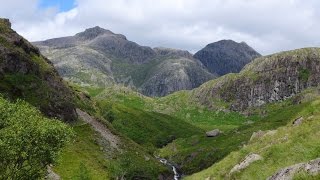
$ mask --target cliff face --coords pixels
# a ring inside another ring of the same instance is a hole
[[[204,48],[196,53],[193,58],[199,59],[204,65],[211,73],[216,73],[221,76],[230,73],[238,73],[243,67],[254,59],[261,56],[261,55],[252,48],[245,43],[244,42],[240,43],[230,40],[222,40],[217,42],[209,44]]]
[[[144,83],[142,84],[141,88],[141,92],[149,96],[164,96],[173,92],[181,90],[190,90],[201,85],[202,83],[215,78],[216,76],[203,69],[203,65],[195,59],[190,59],[181,57],[179,58],[169,58],[164,61],[151,70],[150,73],[151,73]]]
[[[41,110],[45,114],[51,117],[56,117],[68,121],[76,118],[73,102],[73,96],[72,92],[65,84],[58,74],[49,60],[40,54],[39,50],[26,40],[11,29],[11,25],[8,19],[0,19],[0,93],[11,99],[21,98],[24,99]]]
[[[246,66],[244,68],[239,74],[231,74],[212,81],[205,84],[195,91],[194,96],[197,99],[203,104],[211,106],[215,106],[213,99],[219,99],[228,103],[231,110],[242,111],[250,107],[257,107],[267,103],[284,100],[298,93],[307,88],[318,86],[320,83],[320,48],[306,48],[287,52],[284,52],[259,58]]]

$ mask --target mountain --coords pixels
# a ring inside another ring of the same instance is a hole
[[[90,28],[73,36],[52,39],[40,42],[33,43],[40,48],[41,52],[47,56],[53,63],[59,72],[61,76],[70,81],[78,84],[90,86],[107,87],[114,84],[122,84],[136,89],[146,95],[151,96],[163,96],[179,90],[192,89],[211,79],[216,78],[215,74],[209,73],[199,60],[193,58],[191,54],[187,51],[165,48],[153,48],[137,45],[139,44],[130,41],[123,35],[112,33],[114,32],[98,27]]]
[[[55,117],[69,121],[76,119],[74,100],[74,94],[58,74],[49,60],[40,54],[39,50],[26,40],[11,29],[11,23],[6,19],[0,19],[0,93],[4,94],[6,98],[13,99],[22,98],[31,104],[39,108],[46,116]]]
[[[195,53],[194,58],[199,59],[203,64],[211,73],[215,73],[221,76],[230,73],[236,73],[240,71],[246,64],[250,62],[254,59],[261,56],[261,55],[248,45],[244,42],[238,43],[234,41],[230,40],[222,40],[217,42],[209,44],[206,47]]]

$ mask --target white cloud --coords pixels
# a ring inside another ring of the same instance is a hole
[[[320,2],[313,0],[306,1],[300,0],[218,0],[163,0],[159,1],[153,0],[77,0],[77,7],[67,12],[58,12],[55,8],[47,9],[38,9],[36,0],[11,0],[10,3],[3,2],[0,8],[0,16],[10,17],[14,28],[31,41],[63,36],[72,35],[85,29],[97,25],[125,35],[131,40],[143,45],[156,46],[164,46],[185,49],[195,52],[209,43],[223,39],[233,39],[237,41],[244,41],[263,54],[273,53],[279,51],[308,46],[320,46],[320,25],[319,12]]]

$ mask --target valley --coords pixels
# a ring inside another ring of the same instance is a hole
[[[320,119],[320,48],[304,48],[262,56],[244,42],[238,43],[231,40],[224,40],[209,44],[194,55],[187,51],[167,48],[154,48],[143,46],[129,40],[123,35],[115,33],[97,26],[71,36],[30,43],[12,29],[8,19],[0,19],[0,157],[0,179],[42,179],[47,178],[49,169],[62,179],[157,179],[161,180],[178,179],[282,179],[318,179],[319,177]]]

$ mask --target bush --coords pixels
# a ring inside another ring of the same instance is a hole
[[[58,155],[62,147],[69,141],[73,131],[66,125],[55,119],[50,119],[43,117],[39,111],[25,102],[20,100],[14,103],[11,103],[0,97],[0,175],[0,179],[37,179],[41,178],[45,175],[47,166],[53,163]]]

